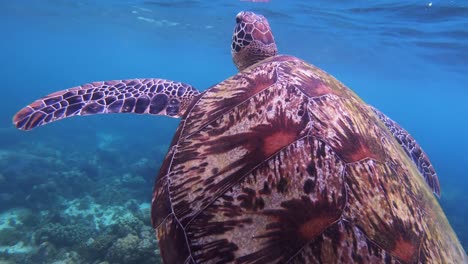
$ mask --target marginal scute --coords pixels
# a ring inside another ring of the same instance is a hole
[[[190,256],[190,252],[187,245],[187,241],[184,228],[180,224],[176,218],[171,214],[165,219],[163,223],[156,228],[156,235],[158,239],[162,260],[163,258],[164,263],[184,263]]]
[[[315,263],[374,263],[401,264],[401,262],[367,238],[360,228],[347,221],[339,221],[331,226],[321,234],[309,243],[296,255],[288,262],[292,264]]]
[[[168,193],[169,184],[168,181],[168,176],[164,175],[159,178],[154,187],[153,194],[151,209],[151,219],[153,228],[158,228],[162,223],[172,212],[172,207]]]

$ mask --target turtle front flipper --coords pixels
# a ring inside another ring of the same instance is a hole
[[[419,171],[424,178],[426,182],[432,190],[437,196],[440,196],[440,187],[438,178],[436,173],[426,153],[422,149],[421,147],[411,135],[397,123],[375,108],[371,107],[374,112],[385,125],[393,135],[397,141],[403,148],[406,153],[416,165]]]
[[[190,85],[179,82],[161,79],[131,79],[127,80],[119,80],[90,83],[64,90],[56,92],[37,100],[20,110],[13,118],[13,123],[18,129],[27,130],[65,118],[78,115],[106,114],[107,113],[129,113],[163,115],[177,118],[183,115],[188,106],[195,96],[199,94],[199,91]]]

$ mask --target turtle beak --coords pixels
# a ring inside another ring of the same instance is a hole
[[[239,12],[236,16],[236,24],[237,24],[241,23],[243,15],[244,15],[244,11]]]

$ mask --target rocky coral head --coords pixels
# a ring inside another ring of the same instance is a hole
[[[263,16],[252,12],[242,11],[236,15],[236,24],[233,35],[231,49],[231,53],[235,64],[240,71],[252,65],[269,57],[277,55],[278,52],[270,26],[266,18]]]

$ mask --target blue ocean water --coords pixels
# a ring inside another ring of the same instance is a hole
[[[73,118],[51,124],[26,133],[15,129],[11,123],[12,116],[25,105],[46,94],[92,81],[152,77],[164,78],[186,82],[202,90],[236,73],[229,50],[235,14],[242,10],[251,10],[266,16],[272,26],[280,52],[297,56],[326,70],[352,89],[367,102],[377,107],[410,131],[430,157],[438,173],[442,189],[441,204],[464,247],[468,250],[468,229],[465,223],[468,213],[467,176],[468,150],[468,3],[464,1],[288,1],[272,0],[266,3],[254,3],[243,1],[170,1],[116,0],[110,1],[23,0],[0,2],[0,50],[2,93],[0,108],[0,260],[15,263],[47,263],[67,259],[76,263],[88,263],[107,260],[111,263],[154,263],[156,258],[155,243],[149,223],[148,207],[154,179],[178,123],[176,119],[139,115],[101,115]],[[128,256],[119,255],[125,244],[135,254]]]

